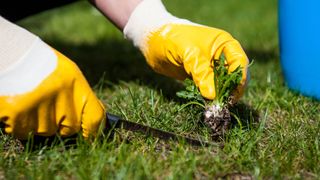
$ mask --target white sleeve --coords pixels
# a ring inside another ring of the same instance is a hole
[[[4,70],[17,61],[29,50],[38,37],[24,29],[8,21],[2,17],[0,15],[0,71]]]
[[[20,94],[28,92],[35,88],[49,75],[54,71],[57,65],[57,58],[51,47],[49,46],[36,36],[28,31],[6,20],[0,16],[0,96],[4,96]]]

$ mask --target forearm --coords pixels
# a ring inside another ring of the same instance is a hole
[[[126,25],[131,14],[135,8],[142,0],[90,0],[93,4],[95,6],[114,24],[122,31],[125,26]]]

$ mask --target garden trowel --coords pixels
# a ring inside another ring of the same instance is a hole
[[[123,119],[121,117],[108,113],[107,114],[107,118],[108,126],[114,128],[120,128],[131,131],[135,132],[139,132],[145,134],[145,135],[155,137],[164,140],[171,140],[185,142],[192,145],[197,146],[220,146],[216,143],[213,143],[205,141],[200,139],[196,139],[172,133],[173,132],[168,132],[148,126]]]

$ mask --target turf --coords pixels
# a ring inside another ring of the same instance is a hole
[[[224,144],[223,148],[217,146],[207,147],[193,147],[181,142],[165,142],[137,133],[132,133],[122,130],[116,130],[109,138],[105,137],[90,144],[79,137],[75,145],[69,145],[59,139],[51,145],[32,147],[29,141],[23,153],[17,153],[14,149],[0,150],[0,179],[122,179],[184,179],[245,178],[266,179],[301,178],[320,179],[320,103],[310,98],[304,97],[286,88],[282,75],[278,56],[277,13],[277,0],[262,0],[258,1],[246,0],[239,1],[235,0],[214,1],[210,0],[165,0],[164,2],[173,14],[200,23],[224,29],[234,35],[242,44],[250,59],[255,59],[251,69],[251,79],[245,94],[240,103],[233,111],[239,118],[225,137],[218,142]],[[85,1],[57,9],[51,10],[23,20],[17,23],[43,38],[49,44],[73,59],[80,67],[97,94],[110,112],[140,123],[184,135],[209,137],[209,131],[201,121],[201,114],[195,106],[183,107],[183,102],[176,97],[175,93],[182,88],[181,83],[154,73],[147,65],[141,53],[125,40],[120,32]]]

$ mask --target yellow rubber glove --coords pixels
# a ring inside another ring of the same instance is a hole
[[[216,95],[214,85],[213,61],[213,59],[219,59],[220,55],[223,53],[229,66],[229,71],[232,72],[239,66],[243,68],[243,75],[241,83],[235,93],[236,100],[241,97],[247,80],[247,75],[248,59],[239,42],[233,38],[230,34],[222,30],[197,24],[186,20],[175,17],[168,13],[160,0],[143,0],[136,8],[130,17],[128,23],[124,29],[124,33],[127,38],[133,40],[134,44],[140,48],[146,58],[149,65],[157,72],[178,79],[183,80],[188,77],[191,77],[199,88],[202,95],[208,99],[214,99]]]
[[[100,125],[103,121],[105,115],[103,106],[93,92],[81,72],[76,65],[66,57],[44,43],[38,38],[25,55],[11,67],[4,72],[0,73],[0,82],[2,87],[0,87],[0,122],[5,124],[5,132],[11,134],[20,139],[26,139],[30,133],[42,136],[50,136],[58,134],[64,137],[72,135],[81,131],[85,138],[95,135]]]

